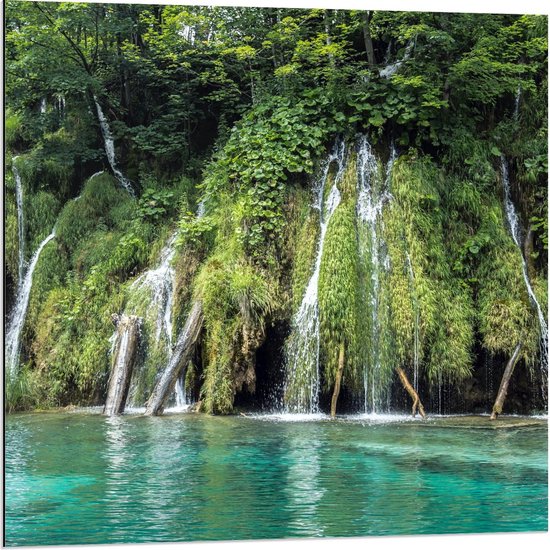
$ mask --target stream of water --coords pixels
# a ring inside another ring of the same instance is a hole
[[[320,177],[314,188],[316,196],[314,206],[319,212],[320,234],[317,249],[314,269],[307,286],[300,307],[292,320],[293,332],[290,338],[286,356],[287,372],[287,379],[285,392],[286,408],[289,412],[310,413],[317,413],[319,405],[319,390],[320,386],[319,357],[320,338],[319,329],[318,284],[325,237],[330,219],[341,201],[341,197],[338,185],[344,171],[346,151],[343,141],[337,143],[322,168]],[[333,163],[337,165],[333,184],[325,200],[325,189]]]
[[[55,236],[55,228],[40,244],[33,256],[30,262],[17,294],[15,305],[10,318],[6,333],[5,348],[5,355],[7,370],[12,376],[15,372],[18,364],[20,348],[20,339],[26,315],[32,284],[33,275],[41,253],[44,248]]]
[[[94,95],[94,100],[102,134],[104,139],[104,146],[108,162],[115,176],[120,183],[128,192],[131,196],[135,196],[134,190],[130,181],[125,177],[117,166],[114,145],[114,140],[107,120],[100,105]]]
[[[18,229],[18,287],[20,288],[23,282],[25,262],[24,256],[25,252],[24,221],[23,202],[23,196],[22,181],[16,165],[17,156],[12,159],[12,167],[15,183]]]
[[[380,412],[382,402],[387,384],[384,384],[381,348],[380,291],[381,280],[390,265],[384,241],[381,215],[384,207],[392,198],[390,190],[391,171],[397,155],[395,149],[391,148],[383,179],[379,177],[378,170],[379,162],[366,136],[361,136],[358,141],[357,164],[358,185],[357,214],[360,246],[359,250],[362,261],[366,266],[370,275],[367,285],[365,300],[370,304],[370,333],[367,337],[369,361],[363,367],[364,411]]]

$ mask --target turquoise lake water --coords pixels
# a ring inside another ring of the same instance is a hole
[[[547,423],[512,419],[509,426],[504,419],[498,429],[487,419],[440,418],[423,422],[351,417],[332,421],[322,418],[315,421],[282,421],[276,417],[211,417],[193,414],[172,414],[156,418],[131,415],[109,419],[97,414],[75,412],[8,415],[6,419],[5,533],[7,546],[57,544],[123,543],[299,537],[542,531],[548,529],[548,500]]]

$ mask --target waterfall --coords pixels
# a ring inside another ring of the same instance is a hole
[[[160,261],[156,268],[148,270],[135,280],[131,287],[138,288],[148,288],[151,292],[151,304],[155,309],[157,313],[155,339],[158,344],[162,334],[165,334],[170,347],[172,340],[172,306],[173,300],[174,278],[175,273],[172,264],[175,253],[175,243],[178,232],[174,232],[161,252],[160,257]]]
[[[18,292],[15,306],[10,319],[6,334],[5,356],[9,374],[14,375],[19,357],[20,345],[20,338],[24,323],[32,285],[32,277],[41,253],[44,248],[55,236],[55,227],[51,234],[46,237],[40,244],[32,258]]]
[[[104,173],[104,170],[103,170],[96,172],[89,177],[88,180],[89,181],[98,176]]]
[[[513,116],[514,120],[517,120],[519,115],[519,108],[521,96],[521,85],[518,85],[518,86],[515,98],[514,111]]]
[[[406,47],[403,57],[399,60],[391,64],[387,64],[384,68],[380,69],[379,73],[380,77],[388,79],[396,73],[404,62],[409,59],[414,45],[414,40],[410,40]]]
[[[358,224],[365,234],[364,238],[360,234],[360,254],[363,262],[367,264],[370,274],[365,302],[370,304],[371,315],[370,319],[369,350],[369,359],[363,367],[364,399],[364,411],[368,412],[369,388],[370,381],[370,397],[372,405],[372,411],[376,412],[380,397],[379,393],[382,375],[381,352],[380,299],[380,275],[389,269],[389,258],[385,249],[385,244],[381,235],[381,215],[384,205],[390,201],[392,197],[389,191],[391,172],[396,156],[396,149],[392,146],[383,184],[381,189],[375,189],[375,182],[378,171],[378,163],[373,151],[366,137],[361,135],[358,144],[357,166],[358,180],[358,188],[357,211]]]
[[[122,173],[117,167],[114,145],[114,141],[106,118],[97,100],[96,96],[94,96],[94,100],[104,141],[104,146],[107,158],[113,172],[118,180],[131,196],[135,196],[134,190],[130,181],[126,179]]]
[[[172,265],[176,252],[177,229],[171,235],[161,251],[158,264],[153,268],[149,269],[139,276],[132,284],[130,288],[137,290],[147,290],[149,297],[147,304],[147,313],[148,319],[155,315],[155,328],[154,339],[157,346],[161,343],[161,339],[164,337],[167,357],[171,355],[173,343],[173,318],[172,314],[174,300],[175,278],[175,271]],[[189,404],[186,396],[184,372],[182,376],[177,379],[174,392],[175,403],[178,408],[184,408]],[[196,216],[198,220],[205,215],[205,203],[203,199],[198,205]],[[135,395],[135,384],[130,390],[130,400],[132,401]]]
[[[181,37],[192,45],[195,43],[196,32],[195,28],[184,23],[178,33]],[[211,31],[209,31],[208,38],[207,42],[210,39]]]
[[[65,98],[62,94],[57,97],[57,109],[60,115],[63,116],[65,112],[66,104]]]
[[[526,260],[523,255],[520,237],[520,229],[519,220],[514,206],[510,196],[510,185],[507,161],[503,155],[501,157],[501,171],[504,190],[504,207],[512,238],[519,250],[522,262],[522,273],[530,300],[536,311],[538,318],[540,328],[541,374],[542,385],[541,389],[545,406],[547,402],[548,353],[548,327],[541,307],[537,299],[529,279]]]
[[[40,113],[45,115],[47,107],[46,99],[44,98],[42,98],[40,104]]]
[[[12,160],[12,166],[16,188],[16,199],[18,228],[18,288],[20,288],[23,282],[24,268],[25,261],[24,258],[24,248],[25,244],[24,229],[23,204],[23,193],[21,177],[17,168],[15,162],[18,157],[14,157]]]
[[[292,332],[286,354],[287,376],[285,391],[286,412],[317,413],[318,409],[320,378],[319,367],[319,350],[320,346],[318,298],[318,283],[325,237],[329,222],[341,199],[340,191],[337,186],[344,172],[345,146],[343,141],[336,144],[325,163],[321,171],[321,177],[317,180],[314,190],[316,196],[314,206],[320,212],[320,233],[314,270],[309,281],[299,309],[292,320]],[[337,172],[331,189],[324,203],[325,188],[333,161],[337,166]]]

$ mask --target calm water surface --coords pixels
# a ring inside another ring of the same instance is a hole
[[[75,544],[335,536],[349,536],[547,530],[548,508],[547,423],[495,429],[486,418],[475,421],[472,426],[449,419],[395,422],[356,418],[286,422],[275,418],[211,417],[192,414],[174,414],[156,418],[129,416],[109,419],[94,413],[11,414],[6,420],[6,500],[5,529],[7,545]]]

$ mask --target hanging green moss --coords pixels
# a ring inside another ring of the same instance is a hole
[[[471,352],[474,340],[474,315],[472,294],[468,287],[452,269],[452,251],[446,243],[449,236],[445,221],[453,218],[442,198],[444,190],[450,183],[428,158],[417,158],[413,156],[400,159],[394,167],[392,182],[392,193],[395,199],[384,218],[392,269],[389,284],[391,296],[391,315],[398,361],[411,368],[416,360],[430,382],[435,382],[443,376],[449,379],[461,380],[471,375],[472,359]]]
[[[312,274],[314,267],[319,235],[319,212],[311,207],[312,199],[310,194],[304,194],[296,196],[296,212],[290,218],[289,227],[290,231],[287,240],[289,244],[288,250],[295,252],[289,259],[292,263],[292,270],[291,293],[292,298],[290,314],[298,310],[308,282]]]
[[[238,239],[232,239],[211,256],[200,271],[195,284],[195,299],[202,301],[206,331],[205,341],[207,362],[204,369],[204,381],[201,391],[204,411],[214,414],[226,414],[232,411],[235,394],[244,385],[237,375],[240,370],[254,369],[254,365],[246,364],[248,354],[246,336],[248,332],[256,330],[263,331],[266,317],[275,309],[276,284],[268,280],[265,273],[243,260]]]
[[[355,200],[348,199],[337,207],[328,225],[321,264],[319,279],[319,301],[321,348],[325,387],[331,388],[334,383],[337,369],[340,346],[343,345],[345,350],[345,365],[343,379],[346,386],[352,388],[358,385],[359,376],[358,369],[358,322],[360,302],[359,275],[355,207]]]
[[[506,227],[502,208],[498,200],[494,199],[487,204],[487,213],[484,217],[484,230],[490,237],[481,257],[476,273],[479,280],[478,301],[478,311],[479,327],[483,340],[483,345],[492,353],[512,354],[518,342],[522,342],[522,356],[529,364],[533,364],[538,353],[538,326],[535,314],[530,303],[522,273],[520,252],[513,242]]]

